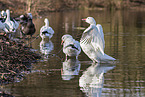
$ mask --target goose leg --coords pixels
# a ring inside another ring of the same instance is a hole
[[[76,56],[76,59],[78,59],[78,56]]]
[[[8,33],[8,36],[11,41],[11,33]]]
[[[66,61],[67,59],[67,54],[66,56]]]

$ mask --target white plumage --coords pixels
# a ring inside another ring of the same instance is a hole
[[[5,27],[4,22],[3,24],[0,20],[0,30],[3,30]]]
[[[44,23],[45,21],[45,25],[41,27],[40,31],[40,35],[42,39],[48,38],[51,39],[52,35],[53,37],[54,31],[49,25],[49,22],[47,18],[45,18]]]
[[[67,56],[75,56],[77,60],[79,53],[80,55],[81,50],[80,43],[74,39],[73,38],[71,35],[65,34],[67,35],[63,35],[62,37],[63,47],[63,51],[66,55],[66,60],[67,58]]]
[[[6,12],[7,16],[5,22],[4,21],[5,27],[4,31],[7,33],[15,32],[16,31],[15,27],[16,29],[14,22],[10,20],[10,12],[7,8]]]
[[[105,49],[105,43],[104,36],[103,29],[101,25],[102,24],[97,24],[96,27],[97,27],[100,34],[101,38],[103,42],[103,46]]]
[[[80,41],[80,44],[82,49],[89,58],[95,62],[105,61],[116,60],[116,59],[104,53],[105,44],[103,30],[101,25],[97,25],[96,27],[96,22],[93,17],[88,17],[85,19],[81,19],[84,20],[91,25],[84,31]]]
[[[3,30],[7,33],[15,33],[17,28],[19,27],[19,23],[13,19],[11,18],[10,17],[10,10],[8,8],[6,11],[6,19],[4,23],[5,27]],[[3,17],[5,17],[4,11],[3,13]]]
[[[1,16],[2,18],[6,18],[7,14],[3,9],[1,12]]]

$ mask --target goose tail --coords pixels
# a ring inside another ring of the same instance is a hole
[[[102,59],[106,60],[115,61],[116,59],[104,53],[104,56],[103,54]]]

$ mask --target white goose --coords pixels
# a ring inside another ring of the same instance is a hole
[[[49,25],[49,22],[47,18],[45,18],[44,23],[45,21],[45,25],[41,27],[40,31],[40,35],[42,39],[48,38],[51,39],[52,35],[53,37],[54,31]]]
[[[11,21],[13,21],[15,25],[15,29],[18,29],[19,25],[19,22],[18,22],[13,18],[9,16]],[[2,10],[1,14],[4,20],[5,21],[7,17],[7,13],[3,10]],[[7,10],[9,9],[5,10],[8,12]],[[10,12],[9,13],[10,15]]]
[[[82,49],[87,56],[92,60],[94,61],[92,62],[97,62],[106,61],[104,62],[108,61],[112,61],[116,60],[116,59],[104,53],[105,44],[103,30],[101,30],[102,28],[102,26],[98,26],[97,28],[96,23],[96,22],[93,17],[87,17],[86,19],[82,19],[82,20],[86,20],[84,21],[90,24],[90,25],[83,33],[81,38],[80,43]],[[99,27],[99,31],[98,29]]]
[[[67,34],[62,36],[62,41],[61,46],[63,43],[63,51],[66,55],[66,60],[67,58],[67,56],[72,56],[70,57],[75,56],[77,60],[79,53],[80,55],[81,50],[80,43],[74,39],[73,38],[71,35]]]
[[[16,26],[14,21],[10,20],[10,11],[8,9],[6,10],[7,16],[5,22],[4,21],[5,26],[4,31],[7,33],[12,33],[16,32]]]

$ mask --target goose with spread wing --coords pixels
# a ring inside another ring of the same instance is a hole
[[[80,45],[85,54],[92,60],[94,61],[92,62],[100,62],[104,61],[104,62],[108,61],[112,61],[116,60],[116,59],[104,53],[105,44],[103,31],[102,26],[98,25],[100,26],[97,27],[95,19],[92,17],[88,17],[85,19],[81,19],[90,24],[90,25],[83,33],[80,41]]]

